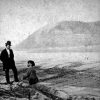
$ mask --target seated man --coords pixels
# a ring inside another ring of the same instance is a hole
[[[30,68],[28,68],[26,73],[23,77],[23,79],[28,79],[30,85],[35,84],[38,82],[38,78],[36,74],[36,71],[34,69],[35,64],[34,61],[30,60],[29,60],[27,64],[27,66]]]

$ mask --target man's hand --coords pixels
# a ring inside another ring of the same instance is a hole
[[[6,71],[5,67],[4,69],[3,67],[3,71]]]

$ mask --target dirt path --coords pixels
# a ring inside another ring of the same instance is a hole
[[[96,98],[96,100],[99,100],[100,96],[100,67],[99,69],[100,64],[99,62],[91,63],[84,63],[86,64],[79,62],[74,62],[67,64],[64,63],[64,65],[62,64],[58,64],[56,65],[55,63],[54,67],[50,68],[45,68],[45,69],[43,68],[39,65],[34,68],[37,70],[37,74],[40,80],[40,83],[46,86],[47,84],[47,87],[52,87],[52,88],[57,90],[58,91],[62,91],[62,92],[70,95],[74,98],[76,97],[77,99],[80,95],[81,97],[79,98],[85,98],[89,97],[92,98]],[[19,77],[28,69],[20,69],[18,73],[19,73]],[[5,74],[1,71],[2,75],[1,74],[0,80],[0,84],[4,82],[4,76],[2,76],[3,75]],[[13,79],[12,75],[11,73],[11,76]],[[82,99],[78,99],[76,100],[80,100]],[[0,86],[2,86],[1,84]],[[47,95],[46,93],[45,95]]]

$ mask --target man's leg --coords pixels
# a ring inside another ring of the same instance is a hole
[[[7,84],[8,83],[10,83],[9,76],[9,69],[5,69],[5,75]]]
[[[13,67],[12,70],[14,74],[15,83],[16,82],[20,81],[18,79],[18,75],[16,67]]]
[[[34,79],[29,79],[29,83],[30,85],[35,84],[38,82],[38,78]]]

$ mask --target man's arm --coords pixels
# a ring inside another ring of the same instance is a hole
[[[2,61],[3,65],[3,71],[5,71],[4,60],[4,51],[2,51],[0,55],[0,60]]]
[[[25,75],[23,75],[23,79],[24,79],[28,78],[30,74],[30,70],[28,69]]]
[[[1,59],[1,53],[0,55],[0,61]]]
[[[14,54],[12,49],[10,50],[12,59],[14,59]]]
[[[4,51],[2,51],[0,55],[0,59],[3,63],[4,59]]]

